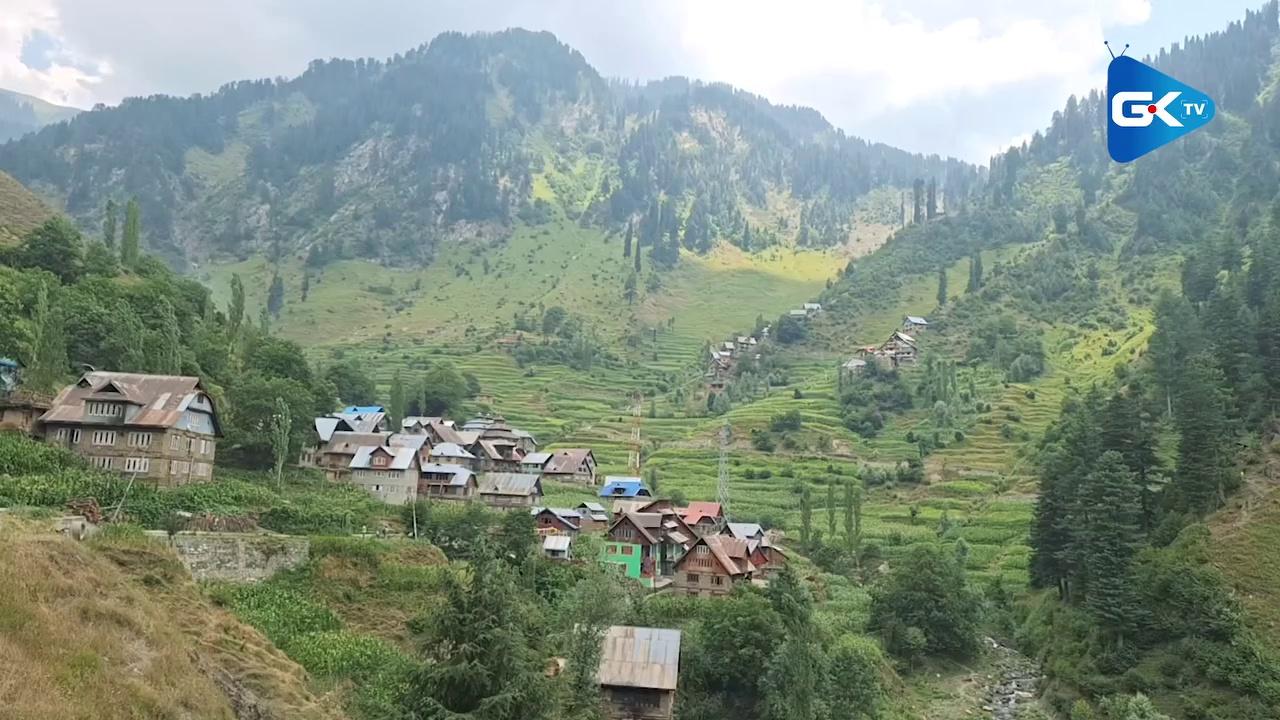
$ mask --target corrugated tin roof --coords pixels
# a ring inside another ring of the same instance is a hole
[[[381,406],[349,406],[343,409],[341,414],[372,414],[376,413],[380,414],[385,413],[385,409]]]
[[[455,464],[426,463],[421,466],[421,473],[429,473],[448,474],[452,475],[449,486],[466,486],[474,475],[471,470]]]
[[[571,544],[571,537],[567,535],[547,535],[543,541],[543,547],[544,551],[550,551],[567,552]]]
[[[535,495],[542,496],[540,476],[535,474],[513,473],[487,473],[479,477],[479,490],[481,494],[521,496]]]
[[[525,465],[535,465],[540,468],[546,465],[547,461],[551,458],[551,454],[544,452],[537,452],[533,453],[529,453],[522,458],[521,463]]]
[[[377,446],[384,445],[390,433],[359,433],[343,431],[335,431],[322,453],[354,454],[359,447],[366,446]]]
[[[621,626],[611,626],[605,634],[598,675],[599,684],[607,686],[631,687],[675,691],[678,681],[681,634],[680,630]]]
[[[411,468],[418,454],[414,448],[406,447],[371,446],[362,446],[357,448],[354,456],[349,465],[353,469],[403,470]],[[375,452],[384,453],[390,457],[387,464],[383,466],[373,466],[371,460]]]
[[[720,503],[705,501],[693,501],[688,503],[688,506],[680,511],[682,517],[687,524],[694,525],[704,518],[719,518],[723,512]]]
[[[734,537],[741,539],[745,539],[753,537],[763,537],[765,533],[761,525],[754,523],[735,523],[731,522],[727,524],[727,531]]]
[[[919,325],[927,325],[928,323],[926,319],[919,316],[915,316],[909,315],[905,317],[909,323]]]
[[[388,439],[388,445],[395,447],[408,447],[417,450],[421,450],[429,438],[424,435],[420,435],[409,433],[397,433],[392,435]]]
[[[447,457],[467,459],[475,459],[475,455],[471,453],[461,446],[455,443],[447,442],[442,442],[432,447],[429,452],[430,457]]]
[[[599,492],[599,497],[624,497],[651,496],[650,491],[644,487],[641,479],[636,477],[607,476],[604,484]]]
[[[212,398],[208,397],[199,378],[186,376],[155,375],[93,371],[84,374],[77,383],[66,387],[55,397],[49,409],[39,420],[44,423],[69,423],[171,428],[177,426],[187,408],[198,395],[205,395],[214,411],[211,415],[216,436],[221,435],[220,426]],[[124,418],[92,418],[86,416],[86,400],[92,398],[124,403],[126,408]]]
[[[593,457],[592,450],[583,448],[569,448],[558,450],[551,454],[543,471],[554,474],[574,474],[578,469],[589,457]]]
[[[319,417],[314,419],[314,427],[321,442],[328,443],[336,429],[340,420],[333,417]]]

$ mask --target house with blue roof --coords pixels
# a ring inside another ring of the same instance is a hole
[[[641,478],[635,477],[606,476],[605,483],[599,492],[599,497],[622,498],[653,497],[651,491],[645,487]]]

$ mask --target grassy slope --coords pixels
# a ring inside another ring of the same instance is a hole
[[[19,237],[49,218],[55,213],[36,196],[6,173],[0,172],[0,246],[15,243]]]
[[[143,541],[105,540],[81,544],[43,529],[47,523],[21,521],[7,515],[0,533],[0,581],[7,590],[0,594],[0,666],[7,668],[0,682],[0,705],[8,718],[97,718],[176,717],[223,720],[238,717],[336,719],[344,716],[327,700],[313,695],[305,673],[256,632],[207,602],[173,555]]]

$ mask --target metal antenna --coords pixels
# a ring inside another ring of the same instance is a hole
[[[1114,61],[1118,57],[1123,57],[1127,51],[1129,47],[1128,43],[1125,44],[1124,48],[1119,56],[1116,56],[1110,47],[1109,42],[1104,39],[1104,44],[1107,48],[1109,53]]]
[[[721,531],[729,520],[730,508],[730,499],[728,465],[727,455],[731,437],[731,427],[727,418],[720,435],[720,448],[717,489],[717,500],[721,508],[721,520],[717,529]]]

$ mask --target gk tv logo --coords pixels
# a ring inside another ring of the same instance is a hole
[[[1215,105],[1207,95],[1134,59],[1121,55],[1111,62],[1108,72],[1108,102],[1110,111],[1107,136],[1109,153],[1116,162],[1128,162],[1202,127],[1214,117]]]

